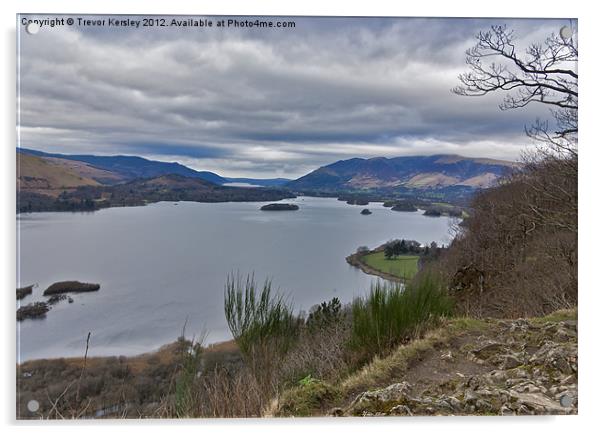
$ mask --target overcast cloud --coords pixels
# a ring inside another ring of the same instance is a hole
[[[536,117],[549,118],[547,108],[533,105],[522,110],[500,112],[501,94],[479,98],[459,97],[449,91],[458,84],[457,75],[466,70],[464,50],[474,45],[474,34],[495,24],[507,24],[514,29],[520,44],[542,40],[569,20],[520,20],[295,18],[295,29],[207,29],[189,28],[133,29],[58,27],[41,29],[37,35],[29,35],[20,28],[20,104],[21,146],[50,152],[137,155],[168,161],[178,161],[196,169],[213,171],[225,176],[296,177],[325,164],[346,158],[451,153],[509,159],[516,159],[529,143],[523,131]]]

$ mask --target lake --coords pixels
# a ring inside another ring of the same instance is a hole
[[[450,219],[425,217],[420,213],[394,212],[377,202],[366,206],[352,206],[332,198],[301,197],[283,202],[299,204],[299,211],[259,211],[264,203],[223,203],[163,202],[141,207],[111,208],[89,213],[39,213],[19,215],[17,219],[18,287],[38,283],[33,294],[21,301],[25,304],[44,299],[42,291],[57,280],[76,280],[101,284],[100,292],[72,294],[75,303],[60,302],[52,307],[45,319],[26,320],[17,324],[18,362],[39,358],[84,356],[86,335],[91,332],[89,355],[133,355],[153,350],[180,337],[185,324],[187,338],[207,333],[206,343],[231,339],[223,313],[224,284],[229,273],[254,273],[258,283],[270,277],[274,286],[287,295],[297,311],[308,311],[312,306],[336,296],[345,303],[365,293],[376,278],[348,265],[344,258],[362,245],[372,248],[394,238],[414,239],[422,243],[434,241],[446,244],[449,240]],[[359,214],[363,208],[369,208],[374,214],[366,216]]]

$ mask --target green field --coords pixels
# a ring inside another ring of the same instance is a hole
[[[418,272],[418,262],[419,256],[411,255],[404,255],[391,259],[386,259],[383,251],[372,253],[365,255],[360,260],[370,267],[379,271],[393,275],[403,279],[410,279]]]

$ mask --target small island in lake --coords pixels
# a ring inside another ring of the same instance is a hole
[[[20,300],[27,296],[32,294],[32,292],[34,285],[31,285],[20,288],[16,288],[16,296],[17,300]]]
[[[29,319],[42,318],[46,316],[46,314],[50,309],[46,302],[35,302],[21,307],[17,310],[16,315],[17,321],[22,321],[29,318]]]
[[[74,302],[73,298],[64,294],[70,292],[88,292],[97,291],[101,288],[99,284],[88,283],[84,283],[76,281],[64,281],[57,282],[49,286],[43,293],[44,296],[48,297],[46,301],[42,302],[35,302],[18,308],[16,315],[17,321],[22,321],[26,319],[32,319],[45,318],[48,311],[56,304],[66,299],[70,304]],[[26,295],[31,294],[32,289],[35,285],[17,289],[17,298],[21,293]]]
[[[403,202],[405,203],[399,203],[395,205],[391,208],[392,211],[405,212],[414,212],[418,210],[413,204],[407,203]]]
[[[99,284],[88,283],[84,283],[77,281],[64,281],[60,282],[57,282],[51,285],[44,291],[43,295],[48,296],[46,295],[60,294],[70,292],[88,292],[97,291],[101,288]]]
[[[363,209],[361,212],[362,215],[370,215],[373,213],[368,209]]]
[[[391,200],[383,202],[383,207],[391,208],[391,210],[395,211],[414,212],[418,210],[414,203],[404,200]]]
[[[299,209],[299,206],[294,204],[282,203],[272,203],[274,204],[269,204],[261,207],[260,210],[265,211],[295,211]]]

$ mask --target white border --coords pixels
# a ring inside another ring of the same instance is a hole
[[[363,433],[367,430],[438,432],[472,432],[505,433],[509,431],[540,430],[549,433],[578,432],[599,424],[595,418],[599,412],[601,359],[598,310],[602,307],[600,286],[594,276],[595,262],[602,243],[596,212],[600,210],[600,172],[602,141],[593,127],[599,122],[600,86],[600,19],[591,2],[560,1],[528,2],[521,0],[507,0],[503,2],[469,1],[425,1],[415,2],[331,0],[249,0],[201,2],[186,0],[169,0],[163,2],[108,0],[96,3],[71,0],[55,0],[51,2],[42,0],[4,0],[0,6],[3,37],[1,118],[4,135],[1,157],[2,165],[2,226],[2,256],[0,261],[4,285],[3,319],[2,373],[4,377],[0,407],[4,424],[13,426],[8,429],[47,429],[51,432],[79,431],[83,428],[95,432],[109,428],[116,432],[162,432],[175,428],[198,432],[205,429],[257,432],[305,432],[317,429]],[[14,296],[16,262],[15,253],[15,83],[16,49],[15,13],[126,13],[147,14],[317,15],[378,16],[533,17],[577,17],[579,22],[581,108],[580,113],[580,237],[579,241],[580,265],[579,351],[580,355],[579,417],[521,417],[506,419],[480,417],[390,419],[386,420],[334,420],[330,419],[237,421],[212,420],[196,421],[125,421],[94,423],[85,421],[49,423],[33,427],[15,421],[15,343]]]

